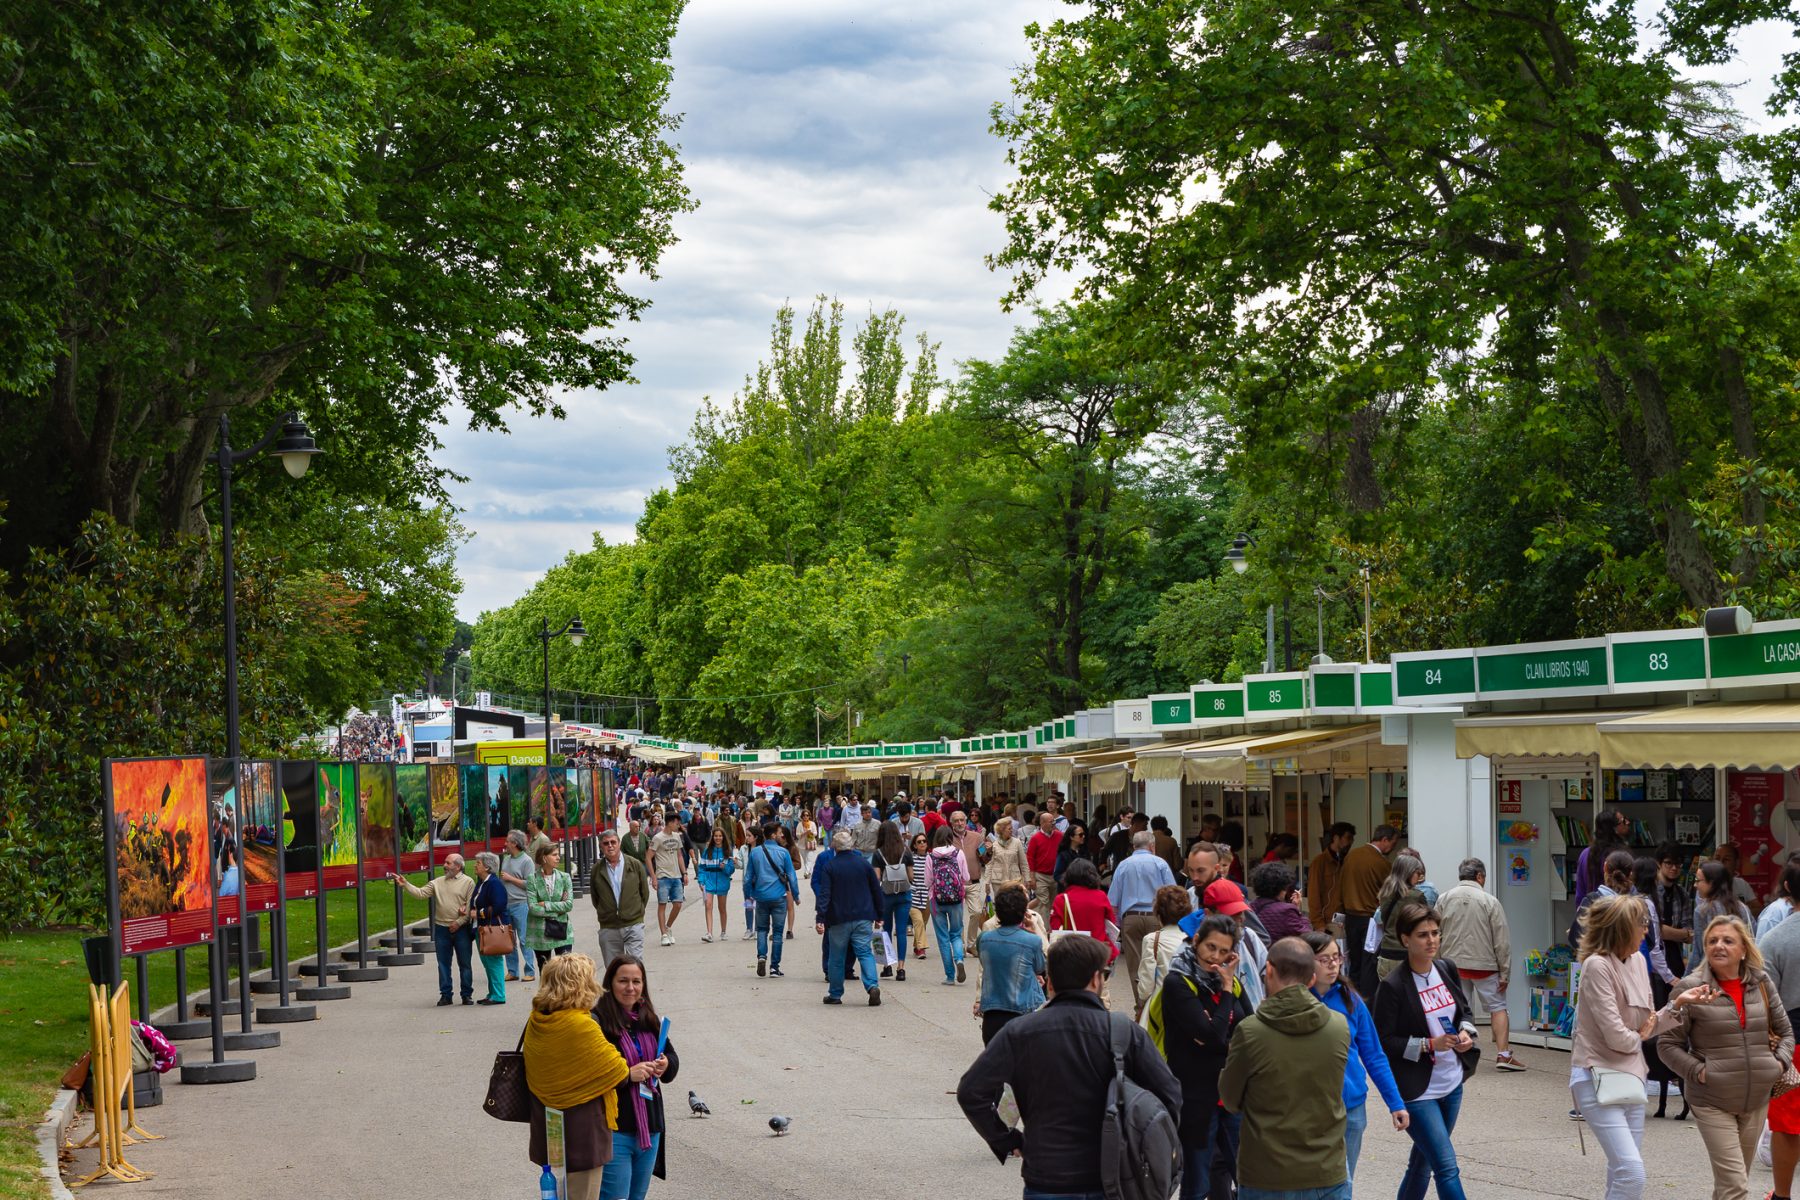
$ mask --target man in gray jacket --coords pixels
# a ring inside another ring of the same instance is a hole
[[[1488,1012],[1497,1050],[1496,1068],[1503,1071],[1522,1071],[1527,1069],[1510,1050],[1507,993],[1511,962],[1510,938],[1502,903],[1486,889],[1486,867],[1480,858],[1467,858],[1458,867],[1459,882],[1440,897],[1437,906],[1441,920],[1442,938],[1440,956],[1456,963],[1464,984],[1480,996],[1484,1009]]]

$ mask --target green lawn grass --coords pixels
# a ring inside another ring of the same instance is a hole
[[[47,1198],[48,1189],[39,1177],[35,1138],[37,1125],[50,1103],[62,1074],[86,1049],[88,1040],[87,977],[80,941],[95,930],[0,933],[0,1197]],[[294,900],[287,903],[290,956],[296,960],[316,953],[316,912],[313,900]],[[326,902],[328,945],[335,946],[356,940],[357,922],[354,892],[332,892]],[[148,956],[150,1008],[153,1012],[175,1001],[175,953],[161,952]],[[391,888],[372,884],[367,891],[370,937],[392,928],[394,911]],[[189,991],[204,989],[210,968],[207,948],[192,948],[187,953]],[[406,919],[409,924],[426,918],[426,902],[406,896]],[[132,1012],[137,1013],[135,961],[126,961],[124,975],[132,992]],[[205,1041],[181,1043],[184,1056],[209,1054]],[[270,941],[269,921],[264,917],[261,944],[266,951]],[[225,1018],[228,1031],[240,1027],[236,1016]],[[274,997],[259,997],[259,1002],[274,1003]],[[417,883],[425,877],[420,873],[410,876]]]

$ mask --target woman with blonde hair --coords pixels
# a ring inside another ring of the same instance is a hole
[[[1578,958],[1582,966],[1572,1048],[1570,1087],[1575,1102],[1608,1161],[1605,1200],[1642,1200],[1647,1178],[1641,1152],[1646,1105],[1644,1043],[1675,1027],[1685,1006],[1706,1002],[1712,994],[1702,985],[1676,993],[1665,1007],[1654,1008],[1650,976],[1640,948],[1649,931],[1650,912],[1636,895],[1613,895],[1589,901]]]
[[[1792,1061],[1796,1041],[1786,1012],[1779,1002],[1747,923],[1736,915],[1718,915],[1705,924],[1700,940],[1701,962],[1675,989],[1681,993],[1699,989],[1702,997],[1682,1007],[1675,1025],[1660,1036],[1657,1046],[1660,1057],[1683,1080],[1683,1096],[1690,1104],[1714,1175],[1713,1200],[1743,1200],[1748,1194],[1748,1175],[1774,1087]]]
[[[613,1135],[618,1123],[616,1087],[627,1081],[640,1083],[655,1076],[652,1064],[628,1065],[590,1013],[601,992],[593,960],[584,954],[567,954],[544,963],[521,1045],[530,1100],[530,1160],[541,1167],[548,1163],[544,1108],[562,1109],[569,1200],[598,1200],[604,1168],[612,1157]]]
[[[983,878],[996,892],[1001,885],[1012,882],[1027,883],[1030,874],[1025,855],[1025,843],[1014,835],[1015,823],[1012,816],[1000,816],[993,824],[993,831],[987,840],[988,858],[983,867]]]

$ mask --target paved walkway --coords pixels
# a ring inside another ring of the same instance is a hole
[[[818,940],[804,924],[786,959],[786,979],[757,979],[752,946],[737,939],[704,945],[698,909],[682,916],[675,947],[648,947],[651,990],[684,1063],[671,1091],[670,1180],[656,1182],[651,1195],[709,1200],[856,1195],[867,1200],[909,1200],[938,1191],[967,1200],[1017,1200],[1017,1166],[999,1167],[967,1125],[949,1092],[980,1046],[974,986],[941,987],[935,954],[913,962],[909,982],[884,986],[884,1006],[870,1011],[853,993],[842,1008],[823,1007]],[[325,1200],[342,1197],[436,1200],[447,1193],[494,1199],[535,1196],[537,1172],[525,1157],[525,1126],[496,1122],[480,1111],[493,1052],[514,1045],[527,1013],[529,986],[513,985],[505,1008],[435,1007],[435,966],[396,968],[388,982],[356,985],[352,1000],[323,1005],[319,1022],[283,1028],[284,1046],[258,1053],[258,1078],[252,1083],[208,1088],[168,1083],[166,1104],[143,1113],[143,1124],[168,1140],[130,1149],[131,1160],[157,1177],[130,1190],[134,1198],[168,1194],[188,1200]],[[1529,1073],[1506,1075],[1487,1067],[1470,1083],[1456,1139],[1467,1191],[1483,1200],[1601,1196],[1603,1162],[1590,1134],[1584,1159],[1567,1113],[1566,1054],[1525,1050]],[[1649,1121],[1650,1195],[1689,1198],[1711,1191],[1705,1155],[1692,1122]],[[1373,1110],[1357,1184],[1360,1196],[1392,1196],[1404,1167],[1408,1142]],[[577,946],[595,946],[593,910],[577,907]],[[711,1120],[688,1119],[684,1098],[690,1086],[711,1105]],[[777,1113],[793,1118],[790,1137],[772,1138],[766,1120]],[[1753,1196],[1768,1189],[1767,1170],[1752,1177]],[[85,1151],[75,1166],[91,1170]]]

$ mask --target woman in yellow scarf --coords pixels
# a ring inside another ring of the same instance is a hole
[[[603,1034],[590,1011],[601,993],[592,958],[579,954],[558,956],[544,965],[523,1040],[526,1081],[532,1098],[530,1120],[530,1159],[540,1166],[548,1162],[544,1109],[551,1106],[563,1110],[569,1200],[597,1200],[604,1166],[611,1158],[612,1135],[617,1126],[617,1086],[628,1078],[641,1083],[654,1069],[646,1062],[631,1067]]]

